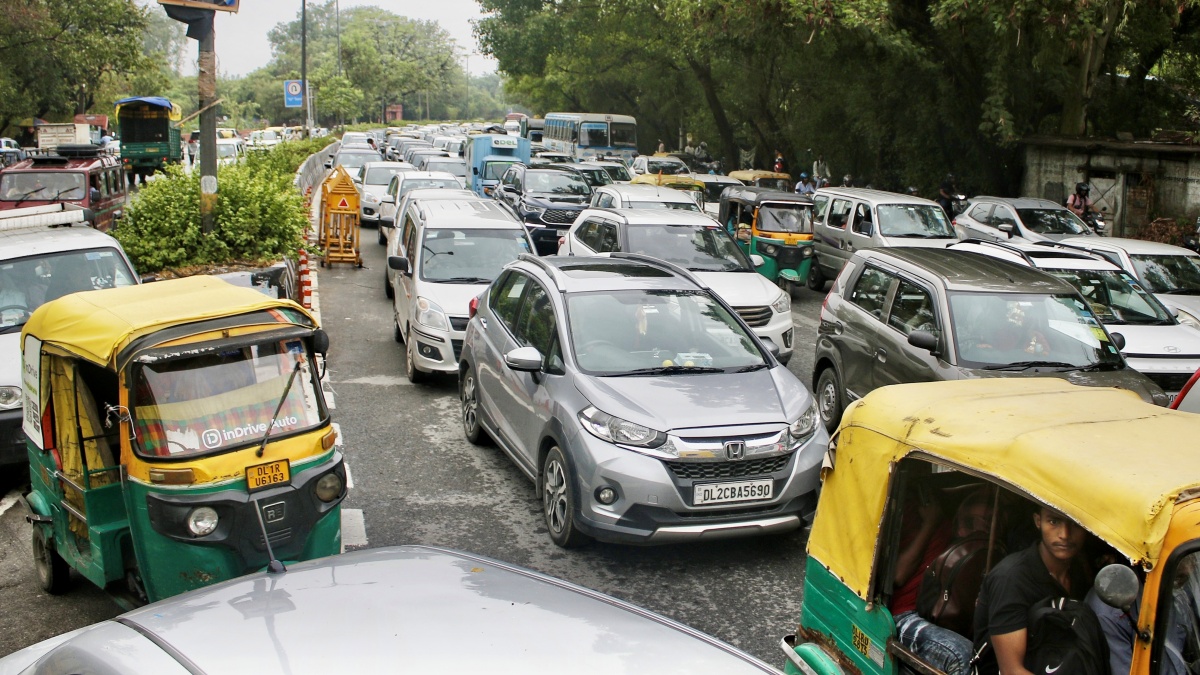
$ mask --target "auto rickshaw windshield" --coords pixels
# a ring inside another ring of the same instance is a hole
[[[324,414],[311,367],[300,339],[291,338],[187,357],[159,360],[138,359],[133,368],[134,389],[133,414],[136,427],[136,450],[143,456],[176,458],[218,453],[237,447],[261,442],[270,427],[272,437],[312,428],[322,421]],[[279,411],[272,425],[272,418],[278,407]]]
[[[798,234],[813,234],[812,215],[812,206],[807,204],[786,205],[782,204],[770,204],[759,207],[757,228],[762,231]]]

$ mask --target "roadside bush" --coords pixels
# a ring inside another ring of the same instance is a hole
[[[218,171],[218,193],[213,234],[206,236],[202,233],[199,210],[200,199],[199,172],[188,174],[180,167],[168,167],[164,176],[147,184],[129,206],[126,217],[113,232],[141,273],[157,272],[165,269],[230,263],[271,264],[286,256],[293,256],[303,243],[303,235],[308,226],[308,216],[302,197],[292,184],[295,171],[307,156],[326,146],[331,139],[312,139],[281,144],[269,152],[255,154],[242,164],[221,167]]]

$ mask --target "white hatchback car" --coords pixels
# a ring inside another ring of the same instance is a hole
[[[661,259],[687,269],[730,305],[759,337],[767,339],[779,349],[778,359],[786,364],[791,357],[793,346],[793,326],[789,295],[754,270],[763,260],[755,254],[747,258],[728,233],[709,217],[697,212],[654,209],[611,209],[591,208],[582,212],[563,239],[558,252],[559,256],[592,256],[621,251],[641,254]]]
[[[1200,366],[1200,329],[1183,324],[1133,277],[1105,259],[1079,248],[1046,242],[1033,243],[1013,241],[1003,243],[968,240],[948,247],[985,255],[1036,268],[1069,282],[1077,289],[1112,336],[1114,343],[1123,354],[1129,366],[1149,377],[1170,396],[1176,396]],[[1065,332],[1074,329],[1074,325],[1062,327]]]
[[[1200,256],[1188,249],[1167,244],[1133,239],[1109,237],[1083,237],[1066,239],[1061,243],[1085,248],[1105,258],[1135,277],[1167,307],[1175,312],[1180,322],[1200,328]]]
[[[591,201],[592,206],[603,208],[634,209],[666,209],[702,213],[701,207],[694,198],[687,193],[673,188],[642,184],[614,185],[595,187]]]

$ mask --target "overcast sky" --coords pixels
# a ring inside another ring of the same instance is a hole
[[[267,64],[271,55],[267,32],[277,24],[295,19],[299,13],[301,0],[241,0],[239,13],[216,12],[216,47],[219,71],[222,75],[239,76]],[[468,67],[471,73],[478,74],[495,71],[496,63],[478,54],[470,20],[482,17],[476,0],[340,0],[340,8],[367,5],[373,5],[413,19],[438,21],[468,55]],[[189,64],[194,72],[196,42],[189,40]],[[138,0],[144,5],[155,5],[154,11],[163,11],[154,0]]]

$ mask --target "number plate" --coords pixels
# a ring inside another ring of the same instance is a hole
[[[697,485],[694,486],[693,505],[697,506],[718,503],[724,503],[763,500],[773,498],[773,480],[769,479]]]
[[[248,491],[252,492],[268,488],[276,485],[288,483],[290,479],[290,465],[287,459],[246,467],[246,474]]]

